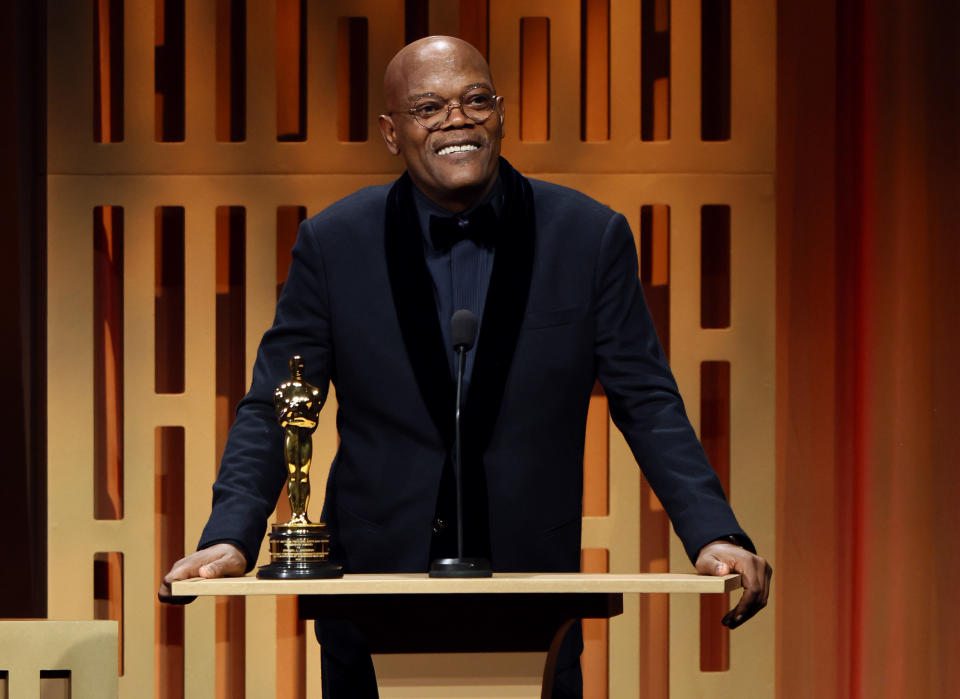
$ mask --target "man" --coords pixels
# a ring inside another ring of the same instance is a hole
[[[285,378],[290,355],[303,355],[310,384],[337,386],[340,445],[329,476],[324,515],[340,546],[336,552],[348,572],[425,571],[433,558],[453,555],[450,519],[456,513],[449,485],[454,399],[448,318],[461,307],[482,318],[476,348],[468,355],[466,401],[463,410],[465,555],[489,557],[497,571],[575,571],[579,568],[583,440],[589,395],[596,378],[603,384],[615,423],[621,429],[700,574],[741,573],[746,591],[723,623],[735,628],[766,605],[771,570],[741,530],[689,424],[642,297],[633,237],[623,216],[572,190],[524,178],[499,157],[504,111],[484,58],[468,43],[449,37],[429,37],[403,48],[388,65],[384,81],[387,111],[378,121],[387,149],[403,158],[407,173],[392,185],[367,188],[331,206],[302,224],[274,324],[262,340],[250,392],[241,402],[214,489],[214,507],[197,552],[176,563],[161,583],[161,598],[174,580],[242,574],[254,565],[267,521],[284,481],[280,430],[273,415],[272,390]],[[375,695],[369,658],[351,629],[318,626],[324,657],[325,690]],[[558,672],[556,696],[579,694],[578,633],[573,634]]]

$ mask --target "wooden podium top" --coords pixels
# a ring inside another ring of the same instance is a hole
[[[594,574],[572,573],[495,573],[492,578],[463,578],[457,579],[429,578],[426,573],[418,574],[348,574],[338,579],[296,580],[261,580],[252,575],[234,578],[208,579],[197,578],[171,583],[172,594],[176,596],[317,595],[467,594],[488,593],[684,593],[703,594],[728,592],[741,587],[740,576],[735,574],[720,577],[684,574]]]

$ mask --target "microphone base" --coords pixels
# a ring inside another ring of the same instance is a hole
[[[492,570],[490,562],[481,558],[442,558],[432,562],[429,572],[429,577],[434,578],[479,578],[492,577]]]

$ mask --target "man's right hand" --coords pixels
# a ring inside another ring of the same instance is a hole
[[[234,545],[227,543],[219,543],[193,553],[177,561],[163,578],[157,594],[160,601],[183,604],[192,601],[195,597],[172,597],[170,583],[197,577],[211,578],[242,576],[246,569],[246,559],[243,553]]]

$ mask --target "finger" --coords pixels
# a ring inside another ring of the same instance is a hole
[[[734,565],[735,569],[741,574],[741,580],[744,591],[738,604],[723,618],[722,623],[732,629],[746,621],[762,608],[760,602],[763,591],[763,584],[756,564],[760,559],[749,554],[746,559],[738,560]]]
[[[205,563],[197,569],[200,577],[207,578],[216,578],[220,577],[241,575],[244,571],[245,567],[245,560],[241,561],[233,548],[226,548],[213,560]]]
[[[772,580],[772,568],[769,563],[765,561],[764,569],[763,584],[762,607],[765,607],[768,601]]]
[[[745,620],[745,615],[758,597],[760,591],[755,569],[749,560],[739,560],[733,563],[733,567],[741,576],[742,595],[735,607],[724,616],[722,623],[733,629]]]
[[[180,567],[181,572],[174,573],[178,566],[176,563],[169,573],[164,577],[158,590],[158,598],[161,603],[183,605],[191,602],[197,598],[194,596],[176,596],[172,594],[171,583],[191,576],[182,576],[182,572],[183,566]]]
[[[721,576],[729,574],[732,568],[728,562],[714,554],[711,554],[700,557],[697,561],[695,566],[698,574],[705,575]]]
[[[200,568],[203,564],[205,559],[211,555],[205,551],[196,551],[188,556],[185,556],[171,566],[169,571],[163,577],[157,595],[162,599],[170,596],[171,591],[170,584],[180,580],[187,580],[200,576]]]
[[[175,563],[161,581],[158,591],[158,599],[162,602],[172,604],[186,604],[195,600],[196,596],[176,596],[172,595],[171,583],[178,581],[197,577],[199,568],[202,562],[202,556],[197,556],[203,552],[195,552],[195,553],[180,559]]]
[[[218,578],[223,576],[223,571],[225,564],[224,557],[219,558],[208,562],[199,567],[198,572],[200,577],[205,578]]]
[[[164,577],[164,582],[168,584],[175,581],[187,579],[198,576],[198,571],[200,566],[203,562],[202,558],[197,557],[196,553],[181,559],[175,563]]]

